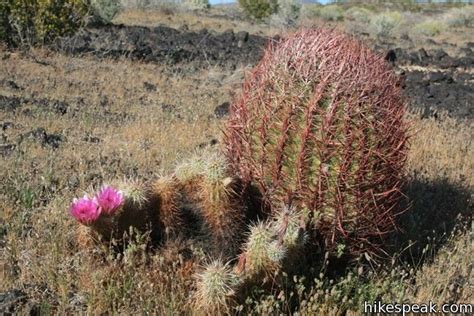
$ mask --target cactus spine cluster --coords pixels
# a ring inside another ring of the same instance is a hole
[[[231,106],[231,112],[225,132],[226,155],[232,171],[247,183],[252,183],[258,186],[267,202],[273,209],[282,202],[308,210],[313,236],[323,241],[327,249],[334,249],[336,245],[343,243],[353,253],[377,250],[377,239],[392,229],[401,195],[400,190],[403,183],[403,169],[406,158],[407,128],[403,120],[405,106],[396,77],[382,58],[351,37],[331,30],[315,29],[300,31],[276,44],[268,47],[262,60],[247,77],[240,95]]]

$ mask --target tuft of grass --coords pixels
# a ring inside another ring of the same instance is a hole
[[[429,21],[422,22],[415,25],[414,28],[415,32],[416,32],[425,36],[429,36],[431,37],[439,34],[445,30],[446,28],[446,24],[445,24],[441,21],[431,20],[427,20]]]

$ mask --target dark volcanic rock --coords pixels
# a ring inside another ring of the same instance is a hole
[[[13,128],[15,126],[13,122],[3,122],[1,125],[1,129],[4,131],[8,129]]]
[[[230,107],[230,103],[229,102],[225,102],[219,105],[215,108],[214,113],[217,118],[222,118],[227,115],[228,115]]]
[[[442,72],[430,72],[425,76],[426,80],[430,81],[431,82],[438,82],[443,81],[448,79],[448,75]]]
[[[86,135],[83,139],[84,141],[92,143],[97,143],[101,142],[101,139],[95,136],[90,135]]]
[[[69,106],[69,104],[63,101],[44,99],[35,99],[21,98],[13,96],[12,97],[4,96],[0,95],[0,109],[7,111],[13,111],[25,104],[30,104],[39,108],[48,110],[52,110],[58,114],[63,115],[67,113]]]
[[[218,33],[204,29],[196,32],[183,28],[179,30],[164,26],[151,28],[135,26],[111,25],[86,28],[74,35],[57,40],[53,48],[74,55],[79,55],[85,53],[92,54],[100,58],[105,57],[117,58],[122,57],[173,66],[175,71],[192,71],[217,66],[233,70],[242,65],[255,65],[260,59],[264,48],[269,38],[253,35],[246,32],[235,33],[231,30]],[[428,53],[424,48],[416,49],[414,45],[409,48],[400,48],[387,41],[375,43],[378,52],[383,53],[387,61],[396,67],[404,66],[403,71],[406,79],[402,86],[410,101],[410,109],[423,113],[424,117],[437,116],[443,111],[456,118],[473,118],[472,104],[474,89],[471,75],[474,59],[471,53],[474,43],[467,43],[462,57],[449,55],[444,51],[445,45],[434,42],[429,43],[431,49]],[[221,118],[227,115],[230,109],[227,102],[215,107],[214,117]],[[0,108],[15,108],[20,102],[0,100]],[[165,113],[173,113],[177,110],[175,106],[164,104],[160,106]],[[142,85],[147,92],[154,92],[158,87],[146,82]],[[423,67],[423,71],[405,68],[410,65]],[[119,120],[121,118],[114,118],[106,112],[110,119]],[[108,104],[104,100],[103,105]]]
[[[385,60],[389,61],[389,62],[393,63],[395,62],[397,58],[397,54],[396,54],[395,50],[391,49],[388,51],[387,52],[385,56]]]
[[[2,311],[6,313],[15,313],[15,312],[19,307],[25,303],[27,298],[25,293],[22,291],[17,289],[13,289],[2,293],[0,293],[0,311]]]
[[[26,138],[32,138],[40,142],[43,146],[47,145],[52,147],[52,148],[56,149],[59,147],[60,143],[64,141],[65,139],[63,135],[59,134],[48,134],[44,128],[37,128],[33,130],[20,136],[20,142],[24,140]]]
[[[254,64],[259,60],[267,38],[253,35],[243,31],[236,34],[232,32],[214,33],[204,29],[198,32],[188,32],[162,26],[152,28],[133,26],[114,25],[106,27],[87,28],[70,37],[65,37],[57,41],[52,47],[74,55],[85,53],[91,53],[99,57],[116,57],[127,56],[133,59],[138,59],[151,62],[173,65],[192,62],[199,67],[220,66],[233,68],[241,64]],[[240,46],[239,43],[246,43]]]
[[[12,80],[1,80],[0,83],[2,85],[13,90],[22,90],[24,89],[20,87]]]
[[[449,56],[444,50],[440,48],[441,49],[438,49],[432,54],[434,59],[438,61],[440,61],[444,58],[448,56]]]
[[[11,97],[0,95],[0,110],[5,111],[13,111],[19,107],[20,107],[21,103],[21,99],[17,97]]]
[[[151,92],[156,92],[157,90],[157,86],[148,82],[144,82],[144,84],[143,84],[146,91]]]
[[[69,104],[63,101],[53,100],[42,98],[44,99],[37,99],[25,100],[24,99],[25,103],[30,103],[33,105],[43,109],[49,109],[61,115],[63,115],[67,113],[69,106]]]
[[[13,152],[15,150],[16,146],[15,144],[0,144],[0,156],[4,156],[3,157],[7,156]]]

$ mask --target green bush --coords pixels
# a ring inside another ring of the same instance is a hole
[[[364,8],[356,7],[352,7],[344,13],[344,17],[345,19],[363,23],[369,23],[371,18],[372,12],[369,10]]]
[[[375,16],[371,19],[370,24],[373,33],[378,36],[387,36],[392,34],[394,30],[402,24],[403,20],[402,15],[398,12],[387,12]]]
[[[100,21],[106,23],[110,23],[115,16],[121,8],[120,4],[118,0],[91,0],[91,9],[92,7],[94,17]]]
[[[458,8],[454,8],[450,10],[445,14],[444,18],[447,25],[451,27],[457,27],[470,26],[474,25],[474,7],[472,6],[466,6],[468,7]]]
[[[428,21],[423,22],[416,25],[415,26],[414,28],[417,33],[427,36],[434,36],[439,34],[445,29],[446,25],[443,23],[439,21],[432,20],[428,20]]]
[[[261,20],[266,18],[278,11],[278,4],[277,0],[239,0],[239,4],[243,9],[248,16],[256,19]]]
[[[300,15],[301,7],[301,3],[296,0],[278,0],[278,12],[272,16],[271,23],[282,26],[287,26],[294,25],[297,21]]]
[[[321,18],[328,21],[339,21],[343,20],[343,9],[340,7],[336,5],[329,5],[322,8],[321,7],[320,14]]]
[[[9,33],[10,35],[10,25],[8,21],[9,11],[9,7],[5,1],[1,1],[3,2],[0,2],[0,41],[6,41],[8,36]]]
[[[0,39],[14,45],[42,43],[49,41],[57,37],[74,31],[82,24],[89,11],[89,4],[81,0],[3,0],[1,6],[0,25]]]

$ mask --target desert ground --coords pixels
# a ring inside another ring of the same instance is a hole
[[[239,92],[246,73],[258,62],[267,43],[294,31],[298,27],[330,27],[349,32],[385,57],[402,79],[408,106],[406,118],[410,125],[411,138],[407,164],[405,196],[410,209],[399,218],[400,230],[394,234],[387,246],[387,258],[376,262],[363,257],[335,268],[323,259],[310,271],[285,276],[284,285],[265,288],[254,288],[236,302],[232,314],[323,314],[338,315],[361,314],[364,301],[458,303],[473,304],[472,222],[474,183],[474,39],[472,26],[453,27],[428,35],[407,26],[385,36],[376,36],[362,23],[348,19],[334,21],[306,14],[296,26],[288,27],[251,21],[235,6],[216,6],[204,11],[193,11],[176,8],[126,9],[113,19],[113,25],[91,26],[44,46],[26,49],[0,48],[0,206],[0,312],[18,314],[136,314],[178,315],[195,313],[189,299],[195,288],[193,277],[205,260],[200,249],[187,239],[170,240],[152,251],[140,240],[134,241],[124,253],[117,255],[103,248],[83,249],[75,241],[77,224],[67,212],[72,199],[110,179],[127,178],[149,181],[172,172],[178,163],[204,150],[219,151],[222,143],[222,130],[233,99]],[[434,6],[412,12],[405,8],[395,8],[413,21],[420,17],[438,19],[451,8]]]

